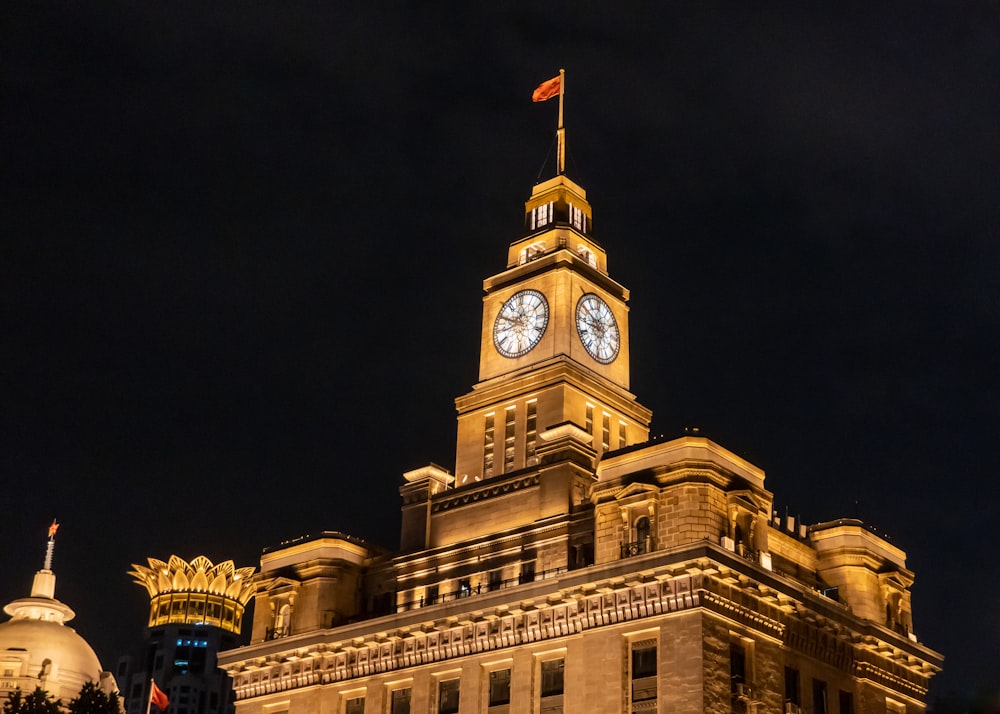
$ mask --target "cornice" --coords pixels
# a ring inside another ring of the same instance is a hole
[[[761,636],[801,649],[847,670],[853,661],[855,671],[907,696],[924,697],[928,678],[937,668],[937,663],[872,634],[871,627],[853,617],[839,603],[825,603],[788,579],[767,572],[707,542],[698,548],[653,558],[634,558],[571,572],[556,578],[493,594],[490,598],[462,600],[463,612],[451,606],[436,606],[333,629],[302,634],[220,653],[219,664],[233,679],[237,700],[245,700],[277,692],[356,679],[484,652],[503,653],[521,645],[555,639],[626,622],[700,609],[740,624]]]
[[[613,408],[647,426],[652,416],[652,411],[637,402],[634,394],[602,376],[579,364],[566,354],[560,354],[547,359],[475,384],[471,391],[454,399],[459,416],[505,400],[514,400],[553,387],[565,385],[578,389],[585,393],[598,394]]]
[[[448,491],[435,495],[432,501],[431,509],[432,513],[444,512],[450,509],[493,498],[510,494],[538,486],[540,482],[540,475],[536,472],[513,478],[481,481],[480,487],[466,490],[457,494],[452,491]]]
[[[514,266],[483,281],[483,290],[488,294],[525,281],[543,273],[566,272],[574,272],[625,304],[629,298],[629,290],[606,274],[590,265],[567,246],[558,248],[536,259]],[[580,234],[563,226],[553,230],[557,232],[561,231],[569,235],[570,231]],[[585,240],[597,244],[592,238],[584,236]],[[545,231],[533,237],[540,238],[543,234],[552,231]]]

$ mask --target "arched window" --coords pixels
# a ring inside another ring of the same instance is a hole
[[[651,531],[649,517],[643,516],[636,521],[636,540],[641,552],[649,552],[651,549]]]
[[[290,626],[290,605],[284,602],[278,609],[275,617],[274,632],[274,637],[281,637],[289,634]]]

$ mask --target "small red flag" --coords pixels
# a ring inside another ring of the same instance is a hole
[[[540,84],[534,91],[532,95],[532,102],[538,102],[545,101],[559,94],[561,87],[561,76],[557,76]]]
[[[156,685],[155,681],[151,681],[150,702],[161,710],[161,711],[166,710],[169,705],[169,700],[165,692],[164,692]]]

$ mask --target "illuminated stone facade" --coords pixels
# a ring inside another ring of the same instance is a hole
[[[245,609],[254,594],[253,567],[236,568],[232,560],[214,564],[205,556],[198,556],[189,562],[173,554],[166,562],[153,558],[147,559],[148,566],[134,564],[131,573],[135,582],[146,589],[151,599],[144,652],[134,658],[124,658],[120,664],[119,679],[129,684],[124,688],[126,714],[147,714],[151,679],[166,693],[170,701],[169,714],[226,714],[233,711],[231,681],[217,666],[218,652],[236,646],[242,628]]]
[[[649,440],[650,413],[629,390],[628,291],[609,277],[606,252],[592,237],[593,216],[583,188],[561,175],[535,186],[525,210],[525,235],[511,244],[506,269],[485,281],[479,383],[457,400],[458,434],[454,473],[432,464],[403,475],[401,551],[389,554],[339,532],[324,532],[267,550],[260,563],[251,644],[219,656],[234,682],[237,714],[323,714],[634,712],[797,712],[841,714],[923,712],[929,679],[940,669],[942,657],[919,642],[913,631],[906,554],[851,518],[806,526],[777,518],[762,470],[694,431],[669,440]]]

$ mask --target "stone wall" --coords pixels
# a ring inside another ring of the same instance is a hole
[[[717,543],[728,528],[726,495],[723,490],[711,484],[686,483],[663,487],[659,497],[658,515],[655,527],[657,549],[667,549],[704,540]]]

